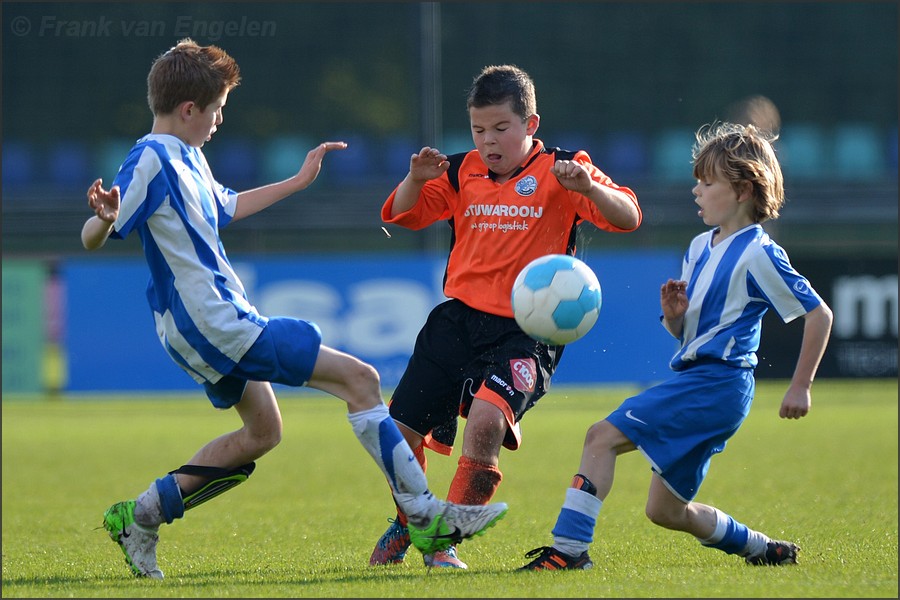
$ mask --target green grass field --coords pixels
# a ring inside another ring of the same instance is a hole
[[[749,567],[740,558],[704,548],[688,536],[654,527],[643,514],[650,467],[637,452],[619,460],[615,485],[602,510],[591,552],[596,566],[591,572],[515,573],[529,549],[551,543],[550,534],[566,488],[578,465],[584,432],[634,390],[626,388],[555,388],[523,422],[524,443],[520,451],[502,453],[503,480],[495,500],[509,503],[509,515],[483,537],[464,542],[458,549],[469,571],[427,570],[414,549],[402,565],[373,568],[366,564],[373,545],[387,525],[393,506],[385,481],[351,432],[342,402],[315,393],[281,394],[285,431],[282,445],[260,460],[251,480],[162,529],[158,560],[167,577],[162,581],[137,580],[128,573],[119,549],[99,527],[104,509],[115,501],[134,497],[165,472],[181,465],[207,440],[239,425],[236,413],[214,411],[200,392],[177,397],[91,397],[50,400],[2,398],[2,597],[651,597],[898,597],[898,381],[817,381],[811,414],[798,422],[778,419],[777,412],[786,381],[761,381],[750,417],[723,454],[716,457],[697,500],[717,506],[755,529],[800,544],[800,565],[777,568]],[[444,498],[458,455],[450,458],[428,453],[431,488]]]

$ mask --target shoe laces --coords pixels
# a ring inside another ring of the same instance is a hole
[[[550,546],[542,546],[528,551],[525,555],[526,558],[534,558],[549,553],[553,552],[553,548]]]
[[[387,533],[381,538],[379,546],[384,550],[391,550],[395,552],[399,552],[405,550],[410,545],[408,529],[399,522],[399,519],[390,519],[389,517],[388,521],[391,525]]]

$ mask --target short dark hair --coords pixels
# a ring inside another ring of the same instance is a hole
[[[147,78],[148,94],[148,103],[154,115],[171,114],[182,102],[193,101],[203,110],[224,93],[240,84],[240,71],[234,59],[218,46],[200,46],[190,38],[184,38],[154,61]]]
[[[537,113],[536,96],[533,80],[525,71],[514,65],[486,66],[474,80],[467,96],[467,108],[478,108],[511,102],[513,112],[524,119]]]

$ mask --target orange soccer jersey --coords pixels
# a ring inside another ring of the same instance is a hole
[[[571,152],[545,146],[535,138],[535,146],[525,162],[509,180],[501,184],[496,182],[476,150],[449,156],[450,169],[440,177],[426,183],[416,203],[409,211],[390,218],[396,188],[382,207],[382,221],[415,230],[424,228],[440,220],[449,220],[452,230],[451,248],[444,279],[444,295],[460,300],[470,307],[500,316],[512,317],[510,296],[513,283],[520,270],[533,259],[548,254],[575,254],[576,226],[585,220],[606,231],[629,231],[610,224],[588,198],[563,187],[549,170],[556,160],[575,160],[587,166],[595,182],[628,194],[640,211],[636,196],[632,190],[617,185],[590,161],[585,151]]]

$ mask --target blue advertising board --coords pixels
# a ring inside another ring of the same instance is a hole
[[[441,286],[446,256],[410,255],[350,255],[255,256],[231,258],[244,283],[251,301],[266,316],[294,316],[314,321],[322,328],[324,344],[354,354],[379,369],[385,389],[394,388],[405,368],[418,332],[433,307],[444,299]],[[145,295],[149,272],[141,259],[70,259],[61,266],[67,288],[65,345],[69,362],[68,391],[130,391],[199,390],[194,381],[171,361],[160,345]],[[589,334],[568,346],[554,381],[560,384],[627,383],[649,384],[668,377],[668,361],[676,348],[675,341],[659,323],[659,287],[667,278],[679,275],[681,254],[676,251],[589,252],[581,258],[596,272],[604,295],[599,320]]]

